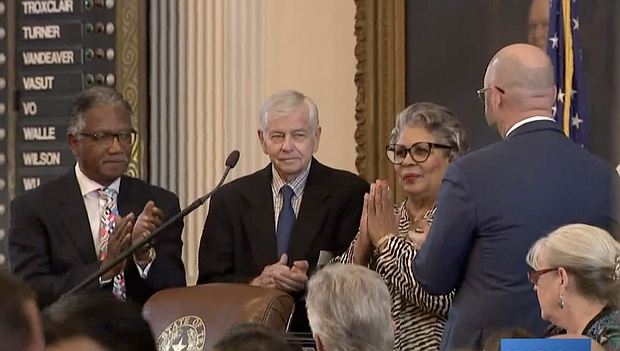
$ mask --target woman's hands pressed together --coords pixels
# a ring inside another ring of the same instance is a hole
[[[365,204],[367,216],[367,232],[369,238],[375,246],[380,239],[389,234],[398,235],[398,218],[394,210],[394,205],[391,193],[387,181],[382,180],[378,180],[371,185],[370,192],[367,196],[367,200]]]

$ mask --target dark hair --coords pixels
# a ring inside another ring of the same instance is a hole
[[[288,344],[283,334],[265,326],[254,323],[244,323],[233,327],[227,331],[223,337],[215,344],[213,350],[218,351],[301,351],[301,347],[296,347]]]
[[[0,345],[2,345],[2,349],[15,350],[20,350],[28,348],[31,344],[33,340],[32,322],[29,317],[26,307],[26,302],[32,302],[32,306],[36,308],[36,299],[35,294],[28,284],[19,278],[4,271],[0,271]]]
[[[536,337],[528,331],[523,329],[518,328],[514,329],[506,330],[493,334],[487,338],[484,344],[484,351],[501,351],[501,339],[527,339]]]
[[[84,115],[89,109],[102,106],[117,105],[125,108],[132,116],[132,108],[128,101],[119,93],[112,88],[101,86],[98,86],[82,91],[75,99],[72,106],[68,123],[68,133],[75,136],[82,131],[85,125]]]
[[[140,306],[130,302],[121,302],[108,293],[104,292],[91,293],[85,294],[78,294],[58,301],[43,312],[43,327],[46,345],[50,346],[77,337],[84,337],[90,339],[110,351],[156,351],[155,341],[149,325],[142,316]]]

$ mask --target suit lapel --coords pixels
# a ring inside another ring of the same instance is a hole
[[[308,253],[311,248],[311,244],[316,236],[320,231],[322,227],[329,207],[325,203],[330,195],[329,191],[323,183],[326,180],[322,176],[323,166],[317,161],[313,159],[309,175],[304,189],[301,206],[293,230],[289,244],[289,264],[296,260],[302,260],[306,259]]]
[[[58,192],[55,195],[59,205],[59,216],[66,230],[66,234],[70,237],[81,257],[85,263],[89,263],[96,262],[98,259],[94,244],[92,233],[86,209],[74,170],[66,175],[59,179],[59,186],[56,188]]]
[[[120,216],[125,216],[132,212],[135,216],[136,220],[138,216],[139,216],[143,209],[140,205],[140,201],[138,201],[141,197],[140,193],[133,191],[136,188],[131,186],[131,183],[135,180],[130,177],[122,176],[119,189],[119,193],[117,199],[117,204]]]
[[[278,258],[275,231],[273,202],[273,198],[271,188],[271,164],[264,169],[256,174],[256,182],[253,182],[251,188],[242,190],[249,205],[248,209],[243,213],[242,218],[245,231],[255,257],[256,265],[261,267],[276,262]]]

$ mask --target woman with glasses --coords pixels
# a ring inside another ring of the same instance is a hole
[[[534,286],[541,310],[541,317],[552,323],[547,332],[547,337],[565,334],[582,335],[587,336],[601,344],[607,350],[620,350],[620,315],[618,307],[620,296],[620,244],[605,230],[585,224],[571,224],[558,229],[547,236],[540,239],[530,248],[526,261],[533,269],[528,275],[530,281]]]
[[[428,294],[418,286],[412,272],[411,262],[419,246],[423,244],[435,214],[435,206],[445,170],[452,159],[465,153],[468,147],[464,131],[459,122],[449,109],[435,104],[426,102],[413,104],[397,115],[395,126],[391,133],[390,142],[386,149],[388,158],[393,164],[406,198],[402,203],[394,205],[387,182],[379,180],[371,185],[370,193],[366,194],[359,233],[344,254],[335,258],[331,262],[352,263],[367,266],[381,274],[387,284],[392,296],[392,315],[396,325],[394,350],[438,351],[452,295],[434,296]]]

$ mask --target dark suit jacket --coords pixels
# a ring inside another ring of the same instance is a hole
[[[617,186],[619,176],[612,167],[568,139],[553,121],[537,121],[524,124],[511,133],[507,139],[455,160],[447,169],[439,195],[436,216],[427,239],[413,263],[414,273],[420,285],[431,294],[444,294],[457,289],[443,336],[441,350],[446,351],[454,348],[481,349],[483,341],[491,334],[504,328],[521,327],[541,337],[548,323],[542,320],[536,294],[527,278],[527,272],[532,269],[526,264],[526,254],[535,241],[561,226],[570,223],[585,223],[616,231],[618,227],[618,212],[613,209],[613,185]]]
[[[9,231],[9,249],[12,271],[23,278],[32,285],[38,296],[40,307],[46,307],[100,268],[98,254],[95,249],[91,230],[86,210],[74,170],[67,174],[40,187],[26,192],[15,198],[11,204],[11,223]],[[125,272],[127,299],[142,304],[155,292],[169,287],[186,285],[184,266],[181,260],[183,222],[179,221],[155,239],[156,258],[151,266],[146,279],[141,278],[135,264],[131,259],[127,261]],[[168,218],[180,211],[178,197],[172,193],[135,178],[122,176],[117,201],[120,215],[124,216],[131,212],[138,216],[148,201],[152,199]],[[100,289],[99,283],[95,282],[86,289]]]
[[[278,261],[277,253],[272,192],[272,168],[271,164],[261,170],[236,180],[224,186],[212,197],[200,244],[198,284],[217,282],[234,282],[247,283],[261,274],[263,268]],[[315,268],[321,249],[338,255],[345,251],[358,231],[363,203],[364,194],[369,191],[369,183],[350,172],[333,169],[325,166],[313,159],[305,187],[299,212],[290,240],[288,253],[289,263],[299,260],[308,260],[310,273]],[[293,294],[296,299],[296,310],[292,329],[296,331],[309,331],[308,323],[305,316],[305,305],[301,299],[304,294]]]

